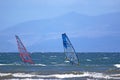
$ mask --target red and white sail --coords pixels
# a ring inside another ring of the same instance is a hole
[[[18,47],[19,53],[20,51],[20,56],[23,62],[33,64],[33,63],[32,59],[30,55],[27,51],[25,47],[20,39],[17,35],[15,35]]]

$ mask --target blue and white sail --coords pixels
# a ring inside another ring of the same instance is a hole
[[[66,59],[70,61],[71,64],[74,64],[79,65],[79,60],[74,48],[71,43],[67,35],[65,33],[63,34],[62,35],[63,42],[64,52],[66,56]]]

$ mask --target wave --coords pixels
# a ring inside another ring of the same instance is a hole
[[[86,59],[86,61],[93,61],[90,59]]]
[[[0,77],[7,76],[11,75],[11,73],[0,73]]]
[[[71,61],[65,61],[63,62],[69,63]]]
[[[17,65],[18,66],[23,65],[27,65],[32,66],[30,65],[35,66],[47,66],[44,64],[22,64],[15,63],[11,64],[0,64],[0,66],[13,66]]]
[[[14,64],[0,64],[0,66],[4,66],[11,65],[22,65],[20,64],[12,63]]]
[[[31,65],[40,66],[46,66],[48,65],[42,64],[33,64]]]
[[[120,64],[115,64],[114,66],[118,68],[120,68]]]
[[[91,72],[84,72],[82,73],[66,73],[58,74],[44,75],[34,74],[36,73],[33,74],[32,72],[31,74],[27,73],[0,73],[0,77],[8,77],[12,78],[10,77],[17,78],[39,78],[37,79],[42,78],[50,78],[48,79],[52,78],[56,79],[55,78],[59,79],[70,78],[85,78],[86,77],[96,79],[120,79],[120,74],[109,75],[101,73]]]

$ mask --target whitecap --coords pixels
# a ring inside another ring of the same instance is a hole
[[[13,77],[17,77],[28,78],[36,77],[37,78],[57,78],[61,79],[66,78],[73,78],[77,77],[75,78],[80,77],[84,77],[97,78],[106,79],[110,79],[111,77],[107,75],[101,73],[89,72],[85,72],[82,74],[71,74],[73,73],[69,74],[59,74],[45,75],[38,75],[32,74],[18,73],[13,74],[12,73]]]
[[[81,77],[83,75],[76,74],[78,75],[70,74],[59,74],[45,75],[37,75],[31,74],[19,73],[15,73],[11,75],[14,77],[27,78],[33,78],[31,77],[42,78],[52,78],[50,77],[57,78],[70,78],[77,77]]]
[[[35,77],[35,75],[28,74],[22,73],[15,73],[11,75],[14,77]]]
[[[63,62],[69,63],[71,61],[65,61]]]
[[[93,60],[87,59],[85,60],[87,61],[91,61]]]
[[[48,65],[42,64],[33,64],[31,65],[40,66],[46,66]]]
[[[22,65],[17,63],[13,63],[11,64],[0,64],[0,66],[4,66],[11,65]]]
[[[87,77],[98,79],[120,79],[120,74],[118,75],[119,74],[115,74],[113,75],[117,75],[116,76],[104,74],[102,73],[90,72],[86,72],[83,74]]]
[[[114,66],[118,68],[120,68],[120,64],[115,64]]]
[[[14,65],[12,64],[0,64],[0,66],[9,65]]]
[[[0,66],[12,65],[15,65],[13,64],[0,64]]]
[[[120,74],[112,74],[114,75],[110,75],[115,77],[120,76]]]
[[[101,79],[99,78],[104,79],[110,79],[110,76],[108,75],[106,75],[102,73],[90,72],[86,72],[85,71],[84,76],[93,78],[97,78]]]
[[[0,73],[0,75],[1,77],[6,76],[8,76],[12,74],[10,73]]]
[[[113,77],[111,78],[114,79],[120,80],[120,74],[113,74],[109,76]]]
[[[42,78],[55,78],[59,79],[70,78],[77,78],[86,77],[94,79],[92,80],[97,79],[120,79],[120,74],[108,75],[103,73],[89,72],[85,72],[81,73],[71,73],[67,74],[69,73],[58,74],[44,75],[33,74],[31,73],[32,74],[26,73],[0,73],[1,78],[2,77],[5,76],[3,77],[11,75],[12,76],[15,78],[33,78],[34,77],[39,79]]]

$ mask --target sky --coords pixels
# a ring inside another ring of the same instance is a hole
[[[77,13],[82,15],[91,16],[97,16],[112,13],[120,12],[120,0],[0,0],[0,31],[3,31],[18,24],[29,21],[36,20],[53,19],[72,12]],[[79,34],[79,30],[72,34],[75,34],[75,33]],[[94,32],[90,31],[88,33],[94,34]],[[83,35],[81,36],[85,36],[87,35]],[[105,50],[101,50],[99,51],[103,51]],[[99,38],[99,35],[95,35],[98,36]],[[76,35],[72,36],[74,37]],[[62,25],[61,28],[62,30]],[[98,31],[97,33],[99,33]],[[103,33],[104,35],[104,32]],[[55,34],[56,36],[56,33]]]
[[[52,18],[71,12],[76,12],[85,15],[91,15],[95,16],[96,15],[100,15],[113,12],[120,12],[120,0],[0,0],[0,30],[2,30],[8,27],[10,27],[16,24],[27,21],[31,20],[35,20],[44,19]]]

